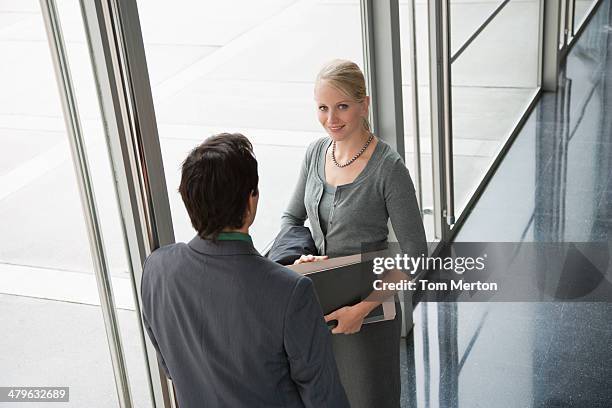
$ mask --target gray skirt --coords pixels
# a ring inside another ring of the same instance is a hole
[[[400,304],[396,302],[396,316],[394,320],[362,325],[360,332],[351,335],[337,334],[332,336],[333,349],[341,380],[352,408],[400,408],[401,385],[400,380],[400,356],[399,352],[402,321],[402,312]]]

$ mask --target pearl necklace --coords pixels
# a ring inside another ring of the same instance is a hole
[[[332,144],[332,160],[335,165],[340,168],[342,168],[350,165],[351,164],[364,153],[367,148],[373,139],[374,136],[371,132],[370,135],[366,143],[365,144],[357,154],[351,159],[345,163],[343,164],[339,164],[335,156],[336,145],[336,141],[334,140]]]

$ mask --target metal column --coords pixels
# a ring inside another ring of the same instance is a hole
[[[361,0],[362,24],[364,37],[365,69],[372,100],[371,109],[373,129],[376,134],[399,153],[403,159],[405,155],[404,140],[403,107],[402,102],[399,9],[398,0]]]
[[[419,109],[418,88],[418,76],[416,34],[415,0],[408,0],[408,13],[410,61],[410,71],[412,106],[412,126],[414,150],[414,181],[419,207],[421,211],[421,216],[423,213],[422,190],[421,150],[420,143]]]
[[[174,236],[150,85],[137,7],[135,0],[81,0],[81,6],[98,92],[115,179],[135,299],[137,315],[140,322],[140,334],[147,364],[152,401],[155,407],[170,407],[174,405],[173,389],[158,362],[155,348],[144,333],[140,312],[142,303],[140,289],[143,261],[157,247],[174,242]]]
[[[560,27],[560,16],[561,6],[558,1],[544,0],[543,38],[542,63],[542,89],[545,91],[555,91],[557,88],[557,83],[559,63],[559,49]]]
[[[434,192],[434,208],[438,211],[434,214],[435,236],[444,242],[449,237],[450,225],[455,223],[454,214],[453,158],[452,147],[451,86],[450,33],[449,0],[430,0],[428,4],[429,34],[430,99],[431,117],[431,132]]]

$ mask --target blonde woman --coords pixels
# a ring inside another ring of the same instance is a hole
[[[411,178],[399,154],[372,133],[367,119],[370,100],[366,93],[364,76],[358,66],[351,61],[335,60],[325,65],[316,78],[314,96],[319,121],[329,136],[316,141],[308,147],[297,185],[288,207],[282,218],[282,225],[301,225],[309,218],[314,240],[320,256],[336,257],[359,253],[363,243],[386,243],[389,231],[387,226],[389,218],[403,253],[416,256],[426,253],[426,239]],[[337,326],[332,330],[334,351],[341,379],[353,408],[396,408],[400,406],[400,393],[399,350],[401,330],[401,308],[393,321],[362,325],[364,317],[381,303],[370,298],[350,307],[344,307],[324,317],[328,320],[337,320]],[[303,256],[298,262],[315,261],[322,257]]]

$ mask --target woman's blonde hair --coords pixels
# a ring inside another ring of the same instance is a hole
[[[365,78],[359,66],[355,63],[347,60],[335,59],[325,64],[321,69],[316,77],[315,88],[323,81],[325,81],[335,88],[342,92],[359,103],[363,102],[367,96]],[[370,127],[368,119],[364,117],[364,126],[366,130],[370,131]]]

